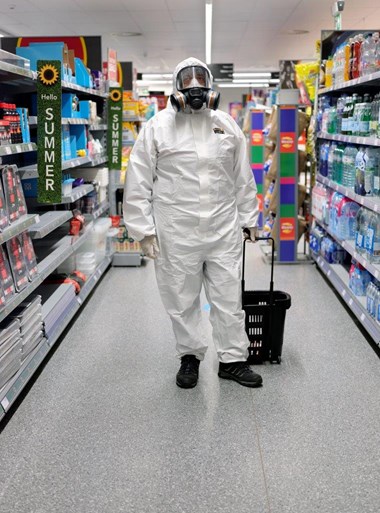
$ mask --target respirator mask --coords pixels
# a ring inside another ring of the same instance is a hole
[[[204,106],[215,111],[218,107],[220,99],[220,94],[212,90],[211,78],[207,69],[201,66],[190,66],[184,68],[178,73],[176,83],[176,88],[178,92],[171,95],[170,100],[173,107],[176,111],[184,111],[188,105],[194,110],[199,110]]]

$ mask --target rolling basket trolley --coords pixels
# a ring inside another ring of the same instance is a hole
[[[268,360],[272,363],[281,363],[281,359],[286,310],[290,308],[291,304],[291,296],[285,292],[273,290],[274,285],[273,280],[275,243],[273,238],[267,238],[259,237],[255,240],[271,240],[272,244],[271,267],[271,274],[270,287],[269,291],[245,291],[245,258],[246,240],[244,240],[243,247],[242,288],[242,307],[246,314],[245,322],[247,335],[250,341],[248,363],[253,364],[258,364]]]

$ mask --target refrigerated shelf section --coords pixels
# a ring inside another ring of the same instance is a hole
[[[4,156],[29,152],[38,150],[37,149],[37,147],[35,143],[21,143],[19,144],[15,144],[0,146],[0,156]]]
[[[19,234],[27,230],[31,226],[35,224],[38,219],[38,214],[28,214],[13,223],[2,232],[0,232],[0,245],[7,241]]]
[[[51,211],[44,214],[40,215],[40,221],[29,227],[29,233],[33,239],[40,239],[44,237],[53,231],[72,218],[72,211]]]
[[[330,264],[320,256],[316,257],[313,257],[319,267],[346,303],[351,310],[374,340],[379,347],[380,345],[380,324],[370,316],[366,309],[366,301],[365,297],[358,297],[353,294],[349,287],[349,276],[344,267],[338,264]]]
[[[380,138],[374,137],[368,137],[352,136],[340,134],[331,134],[323,132],[319,132],[317,136],[320,139],[328,140],[353,144],[364,146],[369,146],[380,147]]]
[[[372,197],[357,195],[353,190],[339,184],[319,174],[316,178],[318,182],[319,182],[351,199],[361,205],[371,210],[376,212],[380,212],[380,198],[376,198]]]

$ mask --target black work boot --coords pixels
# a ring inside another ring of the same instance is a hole
[[[192,388],[197,385],[200,361],[193,355],[186,355],[181,358],[181,366],[176,376],[176,383],[179,387],[184,388]]]
[[[220,378],[233,380],[244,386],[249,387],[260,387],[262,384],[262,377],[254,372],[253,372],[246,361],[238,361],[240,362],[224,363],[220,362],[218,375]]]

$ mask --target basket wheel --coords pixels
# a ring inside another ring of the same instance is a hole
[[[270,363],[273,364],[281,364],[281,357],[280,355],[278,356],[277,357],[270,360]]]

